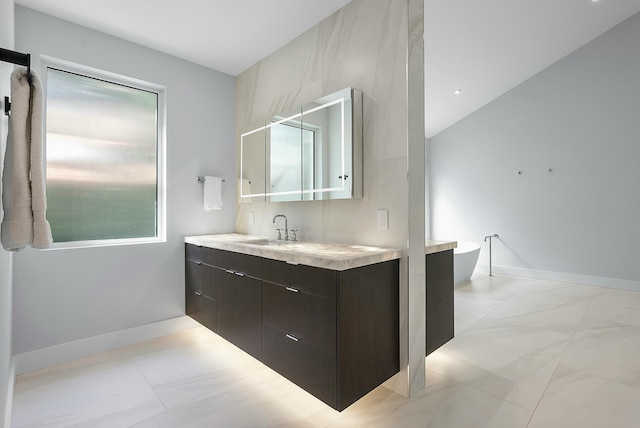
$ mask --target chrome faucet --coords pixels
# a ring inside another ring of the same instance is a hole
[[[285,235],[284,240],[287,241],[289,240],[288,229],[288,221],[286,216],[284,215],[282,215],[278,214],[280,215],[275,215],[273,219],[273,223],[275,224],[277,218],[280,217],[284,218],[285,222],[285,226],[284,231]],[[281,239],[281,235],[279,233],[278,238],[279,239]]]

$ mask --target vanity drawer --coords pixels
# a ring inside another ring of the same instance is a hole
[[[214,262],[215,253],[214,249],[206,247],[193,245],[194,244],[185,244],[185,255],[187,260],[200,261],[206,264],[213,266],[215,265]]]
[[[227,270],[231,270],[255,277],[260,279],[261,265],[262,260],[260,257],[222,250],[215,250],[215,266]]]
[[[321,348],[330,353],[336,353],[336,331],[337,327],[336,306],[336,301],[323,297],[312,295],[303,291],[263,281],[263,319],[265,324],[269,324],[296,337]]]
[[[199,292],[203,295],[215,300],[216,298],[215,268],[207,265],[200,261],[187,260],[185,264],[185,281],[188,287],[190,287],[195,291]]]
[[[264,325],[264,333],[263,362],[271,368],[324,402],[335,408],[337,401],[336,378],[336,355],[327,352],[300,339],[296,341],[291,334],[280,330],[268,325]]]
[[[217,310],[216,301],[205,296],[191,284],[188,281],[185,288],[185,313],[196,321],[215,332],[217,329]]]
[[[263,259],[262,268],[262,278],[267,281],[295,288],[302,291],[327,297],[332,299],[336,299],[336,295],[337,271],[303,265],[295,265],[280,261],[268,259]]]

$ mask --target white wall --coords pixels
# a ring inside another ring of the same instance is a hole
[[[229,232],[235,229],[235,198],[233,186],[235,174],[234,85],[233,77],[76,25],[21,7],[16,7],[16,48],[32,54],[34,68],[40,72],[39,55],[46,55],[167,86],[167,243],[156,244],[65,250],[34,251],[29,249],[14,256],[14,350],[16,354],[168,319],[184,315],[184,260],[183,237],[189,235]],[[197,175],[220,175],[228,181],[224,190],[223,211],[204,214],[202,206],[202,185],[197,183]]]
[[[12,259],[11,254],[5,251],[0,246],[0,426],[10,427],[14,374],[12,360],[12,349],[11,345],[12,339],[11,323],[12,311],[11,305],[12,293],[12,281],[11,277]],[[0,62],[0,124],[0,177],[2,176],[8,121],[4,113],[4,96],[10,96],[9,76],[13,66],[9,64]],[[14,49],[14,5],[13,0],[0,0],[0,47],[7,49]],[[0,197],[0,222],[2,218],[2,203]]]
[[[431,161],[432,232],[435,239],[467,240],[482,243],[484,236],[498,232],[500,239],[493,244],[494,271],[585,282],[640,290],[640,268],[637,245],[640,240],[640,199],[638,195],[640,147],[640,51],[637,46],[640,35],[639,13],[436,136],[430,141]],[[484,243],[479,264],[488,265],[488,246]]]

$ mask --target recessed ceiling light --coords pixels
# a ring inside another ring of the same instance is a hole
[[[458,90],[455,90],[453,94],[456,95],[458,95],[462,92],[461,89],[456,89]]]

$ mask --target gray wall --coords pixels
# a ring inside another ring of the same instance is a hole
[[[35,69],[40,71],[39,54],[46,55],[166,86],[167,112],[167,243],[66,250],[35,251],[30,249],[14,256],[14,353],[20,353],[184,315],[184,236],[233,231],[235,222],[235,196],[232,188],[224,188],[223,211],[206,213],[202,209],[202,185],[197,183],[197,175],[218,175],[227,179],[227,185],[233,185],[235,173],[234,78],[230,76],[79,26],[21,7],[16,7],[16,48],[32,54]]]
[[[10,427],[11,408],[13,385],[12,353],[11,342],[12,338],[11,327],[11,318],[12,314],[11,305],[12,286],[11,282],[11,269],[12,259],[11,254],[3,250],[0,245],[0,426]],[[14,42],[14,5],[13,0],[0,0],[0,47],[12,50]],[[8,121],[4,113],[4,101],[2,101],[0,115],[0,177],[2,176]],[[0,63],[0,100],[4,100],[4,96],[10,95],[9,78],[10,73],[13,68],[10,64]],[[2,203],[0,197],[0,222],[2,218]]]
[[[640,147],[640,14],[637,14],[436,136],[430,142],[432,236],[437,239],[469,240],[481,243],[485,235],[498,233],[500,238],[493,247],[493,262],[499,272],[565,279],[640,290],[640,265],[636,246],[640,238],[640,199],[638,195]],[[479,263],[488,265],[488,247],[484,244]]]

